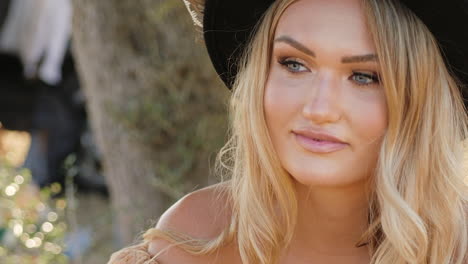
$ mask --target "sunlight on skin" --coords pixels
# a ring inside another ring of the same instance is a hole
[[[29,147],[31,142],[31,138],[29,133],[25,132],[11,131],[5,130],[0,130],[0,155],[3,156],[10,162],[14,165],[17,166],[21,165],[24,161],[28,152]],[[463,164],[466,175],[464,179],[465,184],[468,186],[468,140],[464,142],[464,159]]]

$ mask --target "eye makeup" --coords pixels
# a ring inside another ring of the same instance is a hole
[[[287,57],[281,57],[278,59],[278,63],[283,67],[286,68],[289,72],[293,73],[308,72],[309,70],[301,61],[295,58]]]
[[[357,84],[355,85],[364,86],[375,84],[379,84],[380,83],[380,79],[379,75],[375,72],[367,72],[353,71],[353,74],[348,78]]]

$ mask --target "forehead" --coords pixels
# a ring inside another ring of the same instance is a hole
[[[362,5],[362,0],[298,0],[287,8],[281,16],[275,34],[275,38],[285,35],[289,36],[302,43],[313,48],[318,47],[326,47],[336,49],[341,49],[345,52],[360,53],[374,51],[373,44],[366,24],[366,20]]]

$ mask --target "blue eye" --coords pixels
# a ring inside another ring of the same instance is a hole
[[[374,83],[377,84],[380,82],[379,77],[377,74],[373,73],[353,72],[353,75],[349,78],[352,78],[350,79],[357,83],[357,85],[369,85]]]
[[[292,59],[281,59],[277,62],[279,63],[283,66],[287,68],[287,70],[293,73],[304,72],[309,70],[301,63]]]

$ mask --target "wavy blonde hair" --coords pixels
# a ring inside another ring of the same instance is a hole
[[[364,0],[363,5],[369,30],[374,42],[381,68],[382,82],[385,90],[389,116],[388,127],[381,148],[376,172],[373,180],[369,208],[369,227],[362,237],[362,242],[367,243],[372,257],[371,263],[386,264],[466,264],[468,260],[467,252],[468,244],[467,188],[463,182],[463,141],[467,136],[467,126],[466,113],[459,90],[461,86],[452,76],[446,67],[436,41],[424,24],[410,11],[395,0]],[[230,104],[231,128],[231,138],[219,153],[217,161],[218,174],[230,176],[225,191],[229,198],[232,209],[231,224],[214,240],[197,240],[171,231],[151,229],[143,236],[149,240],[157,237],[165,239],[193,254],[210,254],[232,240],[237,243],[242,261],[248,264],[268,264],[277,263],[281,252],[291,240],[297,217],[297,202],[291,177],[282,168],[270,139],[264,115],[263,100],[275,30],[281,14],[296,0],[281,0],[273,3],[259,23],[241,61]]]

